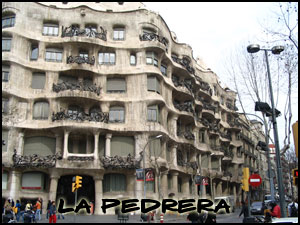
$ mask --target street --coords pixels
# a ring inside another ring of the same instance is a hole
[[[71,215],[65,215],[65,219],[57,219],[57,223],[120,223],[117,218],[117,215],[79,215],[75,216],[70,214]],[[240,209],[237,209],[234,213],[226,214],[218,214],[217,217],[217,223],[242,223],[243,217],[242,215],[240,218],[238,216],[240,212]],[[172,215],[168,214],[164,216],[164,223],[192,223],[186,219],[187,215]],[[128,223],[140,223],[140,216],[138,215],[131,215],[130,214]],[[40,223],[47,223],[50,221],[45,219],[45,215],[42,215],[42,220],[37,222]],[[160,223],[160,217],[158,216],[155,221],[150,221],[153,223]],[[146,223],[148,222],[143,222]]]

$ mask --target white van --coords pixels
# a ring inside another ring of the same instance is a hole
[[[234,196],[223,196],[219,197],[216,197],[214,200],[214,204],[217,205],[221,199],[224,199],[226,201],[227,205],[231,206],[230,207],[230,213],[233,213],[235,210],[235,205]],[[226,213],[225,209],[221,209],[220,212],[221,213]]]

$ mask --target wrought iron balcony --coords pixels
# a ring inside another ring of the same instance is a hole
[[[12,158],[13,158],[13,167],[18,168],[50,168],[55,167],[56,161],[56,160],[60,160],[62,159],[62,155],[61,152],[56,153],[55,155],[41,156],[35,154],[27,156],[19,155],[17,153],[15,148]]]
[[[63,111],[55,113],[53,111],[52,118],[52,122],[56,121],[57,120],[65,120],[84,121],[88,121],[101,122],[108,123],[109,115],[109,113],[100,112],[95,112],[88,114],[78,111],[80,112],[70,114]]]
[[[99,33],[95,31],[95,29],[91,27],[88,27],[84,29],[81,29],[81,30],[77,27],[72,25],[72,26],[64,28],[63,26],[62,29],[62,33],[61,37],[65,37],[82,36],[93,37],[98,38],[102,40],[107,41],[107,36],[106,38],[107,32],[107,31],[103,29],[104,28],[100,26],[100,31]]]
[[[76,83],[76,84],[64,81],[64,82],[57,84],[53,84],[53,86],[52,90],[57,93],[61,91],[70,90],[75,90],[88,91],[96,93],[99,97],[101,91],[101,87],[97,87],[96,85],[87,84],[84,82],[80,82]]]
[[[202,81],[198,81],[200,82],[200,88],[201,90],[210,94],[211,97],[212,95],[212,90],[210,86],[207,82]]]
[[[186,101],[183,103],[179,103],[178,101],[174,100],[173,103],[175,108],[179,110],[179,111],[183,111],[190,112],[194,114],[195,111],[194,110],[192,101]]]
[[[140,168],[140,163],[142,159],[142,157],[139,158],[141,159],[137,159],[129,154],[128,155],[127,157],[116,156],[112,157],[103,156],[99,158],[104,168],[121,169],[135,169]]]
[[[80,64],[86,63],[87,64],[94,65],[95,63],[95,58],[94,56],[90,57],[74,56],[68,56],[67,59],[67,64],[75,63]]]
[[[188,64],[190,64],[190,60],[186,57],[182,57],[184,58],[180,59],[177,57],[173,55],[171,57],[173,61],[181,65],[190,73],[194,75],[195,75],[195,69]]]
[[[158,35],[154,33],[144,33],[140,35],[139,34],[140,41],[151,41],[156,40],[163,44],[164,46],[165,44],[166,50],[167,51],[168,51],[168,47],[169,43],[168,39],[167,39],[164,37]]]

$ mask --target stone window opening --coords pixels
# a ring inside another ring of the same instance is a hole
[[[148,106],[147,109],[147,121],[150,122],[157,122],[161,123],[160,112],[160,107],[157,105],[151,105],[153,106]]]
[[[7,98],[2,98],[2,113],[7,114],[9,111],[9,99]]]
[[[15,14],[11,12],[8,12],[3,15],[2,16],[2,28],[13,27],[14,27],[15,23]]]
[[[125,93],[126,91],[126,79],[124,78],[120,78],[114,77],[116,78],[107,78],[106,92],[109,93]]]
[[[114,27],[113,30],[113,40],[125,40],[125,28],[123,27]]]
[[[59,28],[58,23],[44,23],[43,28],[43,33],[41,33],[45,36],[58,36],[59,30]]]
[[[136,61],[136,54],[135,53],[131,53],[130,56],[130,65],[131,65],[135,66],[137,62]]]
[[[146,52],[146,64],[150,65],[154,65],[154,66],[158,67],[158,58],[156,53],[154,52]]]
[[[45,57],[45,61],[52,62],[62,62],[62,56],[63,50],[54,48],[47,48],[46,51]]]
[[[114,53],[104,52],[106,53],[100,52],[99,51],[98,57],[99,55],[98,61],[100,65],[115,65],[116,61],[116,54]]]
[[[37,44],[33,44],[32,43],[31,48],[30,60],[37,60],[38,58],[39,53],[39,49]]]
[[[160,81],[159,80],[156,76],[152,75],[148,75],[147,78],[147,90],[149,91],[153,91],[159,94],[161,93]]]
[[[161,63],[161,71],[164,76],[167,76],[167,65],[163,63]]]
[[[109,113],[109,122],[112,123],[124,123],[125,121],[125,111],[124,107],[120,106],[114,106],[110,108]]]
[[[49,115],[49,103],[45,101],[38,101],[40,102],[35,102],[33,108],[33,119],[36,120],[47,120]]]
[[[8,82],[9,80],[10,70],[10,66],[8,65],[2,65],[2,82]]]
[[[8,37],[8,36],[6,37],[2,37],[2,51],[10,51],[11,49],[12,37]]]
[[[45,83],[46,78],[45,73],[33,73],[32,75],[32,79],[31,88],[34,89],[44,89]]]

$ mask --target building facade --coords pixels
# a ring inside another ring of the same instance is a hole
[[[146,198],[158,199],[213,198],[218,196],[233,195],[237,203],[242,199],[241,181],[242,169],[246,164],[253,171],[267,168],[256,146],[258,140],[264,140],[262,132],[252,129],[253,124],[237,112],[235,92],[221,86],[217,75],[192,56],[192,50],[189,45],[180,43],[160,15],[146,9],[142,3],[113,2],[109,3],[53,3],[33,3],[7,2],[2,4],[2,187],[2,198],[11,198],[23,201],[41,198],[46,202],[63,198],[70,204],[74,204],[74,195],[71,191],[72,177],[78,175],[83,177],[83,187],[78,190],[79,197],[95,202],[95,214],[101,214],[101,202],[103,198],[132,199],[144,199],[144,182],[136,180],[136,169],[143,168],[143,156],[145,156],[145,167],[154,170],[154,181],[146,181]],[[195,185],[195,175],[200,175],[206,181],[201,185]]]

